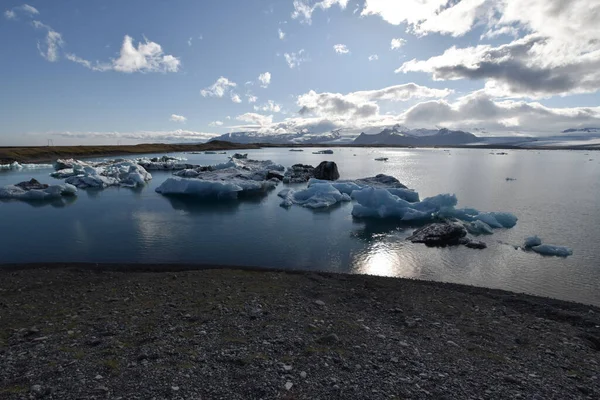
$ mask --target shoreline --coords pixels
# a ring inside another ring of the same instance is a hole
[[[195,151],[225,151],[270,148],[389,148],[411,149],[413,148],[468,149],[497,150],[524,150],[551,151],[560,150],[583,151],[600,151],[600,146],[567,146],[545,147],[520,147],[508,145],[481,145],[477,146],[455,145],[427,146],[377,145],[331,144],[274,144],[266,143],[244,144],[222,141],[215,141],[199,144],[164,144],[112,145],[52,146],[32,146],[28,147],[10,146],[0,146],[0,162],[5,164],[14,162],[25,163],[42,163],[54,161],[58,158],[84,158],[114,156],[140,155],[158,153],[179,153]]]
[[[0,398],[14,399],[26,397],[77,399],[119,397],[131,399],[160,398],[264,398],[342,398],[346,399],[429,398],[463,399],[480,398],[537,398],[585,399],[600,396],[600,307],[496,290],[455,284],[372,276],[230,267],[225,269],[210,265],[140,264],[64,264],[15,264],[0,266],[0,361]]]

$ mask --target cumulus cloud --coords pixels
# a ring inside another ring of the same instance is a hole
[[[522,97],[537,98],[578,93],[595,92],[600,90],[600,30],[596,27],[600,16],[600,2],[593,0],[464,0],[459,2],[446,0],[407,0],[400,3],[381,0],[367,0],[361,15],[378,15],[388,22],[394,24],[407,23],[410,31],[418,35],[425,35],[433,32],[455,36],[460,36],[479,26],[485,27],[482,39],[493,38],[516,39],[500,45],[483,45],[461,48],[451,47],[442,54],[425,60],[412,60],[401,66],[397,72],[428,72],[437,80],[456,79],[484,80],[487,93],[502,97]]]
[[[600,124],[600,107],[551,108],[536,102],[529,102],[509,100],[498,101],[489,96],[485,91],[478,91],[461,98],[452,103],[442,100],[423,102],[408,109],[398,118],[400,122],[415,126],[435,126],[439,125],[461,129],[470,129],[481,127],[494,134],[527,134],[536,135],[557,133],[565,129],[576,127],[593,126]]]
[[[24,5],[14,7],[5,11],[4,15],[6,19],[13,19],[13,20],[17,19],[17,13],[21,13],[26,14],[30,16],[37,15],[39,14],[39,11],[34,7],[27,4],[22,4]]]
[[[175,122],[183,123],[187,121],[187,118],[183,116],[174,114],[171,114],[170,118],[169,119],[170,121]]]
[[[274,100],[268,100],[267,103],[266,103],[261,106],[255,106],[253,107],[255,111],[273,112],[277,113],[281,111],[281,106],[273,101]]]
[[[78,132],[70,131],[45,133],[45,135],[57,136],[72,139],[79,139],[88,141],[95,140],[111,141],[124,140],[129,140],[140,143],[147,142],[171,142],[194,141],[203,141],[210,140],[220,134],[192,131],[179,129],[171,131],[139,131],[121,132],[117,131],[109,132],[96,132],[92,131]]]
[[[261,74],[260,74],[258,78],[261,87],[266,88],[268,87],[271,81],[271,76],[270,72],[266,72]]]
[[[237,120],[250,123],[254,126],[264,127],[272,124],[273,116],[271,115],[267,116],[255,113],[246,113],[236,117]]]
[[[365,118],[379,115],[379,108],[378,101],[407,101],[412,99],[427,98],[440,98],[448,96],[451,92],[449,89],[433,89],[412,83],[399,85],[392,86],[377,90],[351,92],[347,94],[333,93],[326,92],[322,93],[311,91],[298,97],[297,103],[300,108],[299,114],[304,115],[310,114],[322,117]]]
[[[223,122],[221,121],[214,121],[209,123],[209,126],[213,127],[222,126],[223,124]]]
[[[350,52],[346,45],[344,44],[337,44],[333,46],[334,50],[337,54],[347,54]]]
[[[50,26],[46,25],[39,21],[34,21],[33,24],[35,28],[39,29],[43,29],[47,31],[46,37],[44,42],[38,42],[37,46],[41,56],[50,62],[54,62],[58,60],[59,56],[58,57],[59,48],[63,47],[64,43],[63,39],[61,34],[53,30]]]
[[[258,99],[259,98],[249,93],[246,94],[246,95],[248,103],[256,103]]]
[[[407,41],[401,38],[395,38],[391,40],[391,44],[390,47],[393,51],[394,50],[401,48],[406,42]]]
[[[369,61],[375,61],[379,60],[379,56],[377,54],[372,54],[374,55],[370,55],[368,58]]]
[[[284,40],[284,39],[286,35],[281,29],[278,29],[278,36],[280,40]]]
[[[231,92],[231,98],[232,102],[237,103],[241,103],[242,101],[239,95],[233,92]]]
[[[6,19],[16,19],[16,15],[15,11],[11,10],[6,10],[3,14]]]
[[[301,49],[297,53],[291,52],[293,53],[284,53],[284,57],[288,65],[291,69],[298,67],[301,63],[308,61],[305,50]]]
[[[215,83],[208,87],[201,90],[200,94],[204,97],[218,97],[220,98],[224,96],[226,92],[232,88],[237,86],[237,84],[222,76],[220,76]]]
[[[345,9],[348,3],[348,0],[324,0],[315,2],[310,0],[294,0],[293,4],[294,10],[291,16],[294,19],[299,19],[303,23],[312,24],[312,15],[315,10],[319,8],[323,10],[327,10],[337,4],[342,10]]]
[[[97,61],[94,63],[71,53],[64,55],[69,60],[79,64],[94,71],[114,71],[127,73],[142,72],[140,73],[157,72],[178,72],[180,65],[180,59],[171,55],[165,55],[163,49],[158,43],[152,42],[147,39],[143,42],[138,43],[137,47],[134,45],[132,37],[125,35],[119,57],[108,62],[101,63]]]

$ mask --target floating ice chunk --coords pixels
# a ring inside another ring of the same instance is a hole
[[[151,174],[146,171],[142,166],[130,161],[123,161],[103,166],[95,167],[87,165],[77,164],[73,164],[73,168],[70,168],[52,173],[51,176],[59,178],[66,178],[65,182],[73,185],[79,188],[104,188],[117,185],[127,187],[135,187],[143,185],[152,178]]]
[[[429,198],[417,203],[411,203],[396,196],[385,189],[377,189],[370,187],[352,192],[352,196],[358,203],[353,207],[352,215],[356,217],[398,218],[405,221],[426,220],[432,219],[432,213],[438,210],[437,204],[441,204],[445,202],[451,202],[448,204],[455,204],[456,198],[449,195],[441,195],[441,197]]]
[[[333,150],[328,149],[326,150],[322,150],[314,152],[312,153],[315,154],[332,154],[334,153]]]
[[[378,175],[377,177],[360,179],[358,180],[343,180],[333,182],[311,178],[308,183],[309,188],[312,184],[321,183],[329,183],[341,192],[351,195],[354,190],[359,190],[368,186],[374,185],[379,188],[383,188],[387,190],[392,194],[400,198],[410,202],[419,202],[419,193],[407,188],[394,178],[386,175]],[[391,187],[385,187],[386,183],[391,185]]]
[[[454,218],[459,219],[463,221],[473,221],[478,214],[480,214],[479,210],[472,208],[467,208],[457,209],[453,207],[441,207],[438,213],[438,217],[443,218]]]
[[[40,169],[50,168],[54,167],[50,164],[40,164],[28,163],[22,164],[15,161],[9,164],[0,164],[0,170],[10,170],[33,169]]]
[[[350,197],[347,193],[342,193],[331,184],[327,183],[315,183],[306,189],[297,191],[290,189],[285,189],[277,194],[284,199],[280,206],[288,207],[293,204],[297,204],[304,207],[316,209],[317,208],[323,208],[331,206],[340,202],[352,201]]]
[[[387,175],[383,174],[379,174],[374,177],[364,178],[355,180],[356,183],[363,186],[369,186],[377,188],[407,188],[406,186],[399,182],[399,180],[394,177]]]
[[[531,250],[542,255],[565,257],[571,256],[573,254],[573,250],[567,247],[543,244],[531,247]]]
[[[411,189],[397,188],[386,188],[390,193],[402,199],[412,203],[421,201],[420,200],[419,195],[419,193]]]
[[[542,243],[541,239],[537,236],[530,236],[532,237],[527,237],[524,242],[524,248],[530,248],[532,247],[541,245]]]
[[[480,220],[475,220],[464,225],[467,230],[470,234],[476,235],[487,234],[493,234],[493,230],[489,225],[484,222]]]
[[[518,218],[511,213],[501,212],[489,212],[487,213],[482,213],[476,216],[475,215],[475,219],[480,220],[484,222],[493,228],[511,228],[515,226],[517,222]]]
[[[180,178],[169,178],[158,187],[156,188],[156,192],[166,195],[186,195],[201,198],[228,199],[237,199],[239,194],[254,194],[263,193],[276,187],[276,183],[269,181],[258,181],[239,179],[233,179],[225,181],[215,180],[190,179]]]
[[[52,185],[42,189],[35,189],[27,190],[15,185],[8,185],[0,188],[0,198],[5,199],[13,199],[33,201],[40,201],[60,198],[63,196],[71,196],[76,195],[77,188],[68,184],[62,185]]]
[[[308,186],[309,188],[314,185],[328,184],[332,186],[340,192],[346,194],[350,195],[354,190],[358,190],[363,187],[357,184],[352,181],[332,181],[320,180],[315,178],[311,178],[308,182]]]

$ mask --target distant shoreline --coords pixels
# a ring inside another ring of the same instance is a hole
[[[428,148],[506,150],[562,150],[599,151],[600,147],[580,146],[532,147],[522,147],[507,145],[478,145],[474,146],[462,145],[419,146],[385,145],[326,144],[276,144],[266,143],[242,144],[223,141],[214,141],[200,144],[165,144],[161,143],[132,145],[66,146],[0,146],[0,163],[9,163],[13,162],[26,163],[40,163],[53,161],[58,158],[118,156],[151,154],[152,153],[164,153],[201,151],[224,151],[269,148],[313,148],[317,147],[342,148]]]

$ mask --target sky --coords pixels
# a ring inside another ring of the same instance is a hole
[[[346,136],[400,124],[409,128],[441,128],[460,129],[487,136],[526,135],[554,135],[567,128],[600,127],[600,0],[221,0],[217,1],[111,0],[31,0],[27,2],[2,0],[0,12],[0,145],[93,144],[203,141],[230,131],[256,131],[263,134],[309,132],[318,133],[340,128]]]

